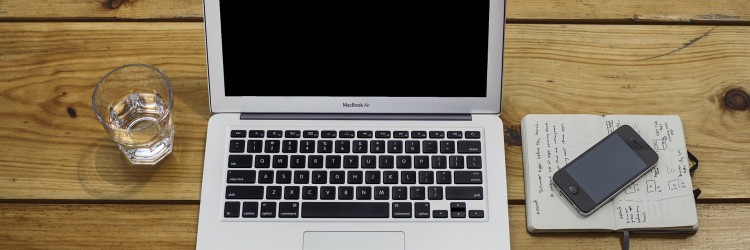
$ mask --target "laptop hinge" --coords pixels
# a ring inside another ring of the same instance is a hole
[[[471,121],[473,117],[469,114],[326,114],[296,113],[279,113],[275,114],[263,113],[242,113],[240,117],[241,120],[401,120],[424,121]]]

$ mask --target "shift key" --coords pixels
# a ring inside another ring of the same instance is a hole
[[[263,186],[226,186],[226,199],[263,199]]]
[[[446,200],[483,200],[483,188],[480,186],[472,186],[468,187],[460,186],[450,186],[446,188]]]

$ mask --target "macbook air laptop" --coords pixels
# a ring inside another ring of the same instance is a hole
[[[503,133],[500,118],[505,4],[503,0],[443,1],[258,1],[204,0],[204,6],[211,117],[208,124],[197,240],[197,249],[335,250],[340,249],[509,249],[509,227]]]

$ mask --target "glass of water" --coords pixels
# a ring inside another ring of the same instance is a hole
[[[154,165],[167,156],[172,150],[174,131],[174,124],[171,116],[173,103],[173,91],[171,82],[162,71],[150,65],[140,64],[132,64],[119,67],[111,71],[101,78],[93,92],[92,107],[95,114],[109,135],[116,143],[125,156],[134,164]]]

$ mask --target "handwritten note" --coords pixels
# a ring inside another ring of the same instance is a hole
[[[688,172],[689,166],[683,132],[682,124],[677,116],[606,116],[604,120],[608,131],[615,129],[623,124],[627,124],[634,128],[650,145],[657,153],[660,159],[656,166],[612,201],[616,211],[615,224],[619,227],[627,228],[652,227],[683,226],[685,222],[685,217],[696,216],[695,207],[692,192],[692,182]]]
[[[694,201],[692,197],[692,184],[688,170],[689,166],[681,122],[677,116],[607,116],[603,117],[594,115],[528,115],[522,122],[522,128],[526,189],[528,223],[533,227],[548,230],[602,229],[615,230],[625,228],[654,228],[688,226],[698,224]],[[659,153],[660,160],[656,167],[596,212],[587,217],[581,216],[552,183],[552,175],[604,137],[625,123],[631,126]]]

